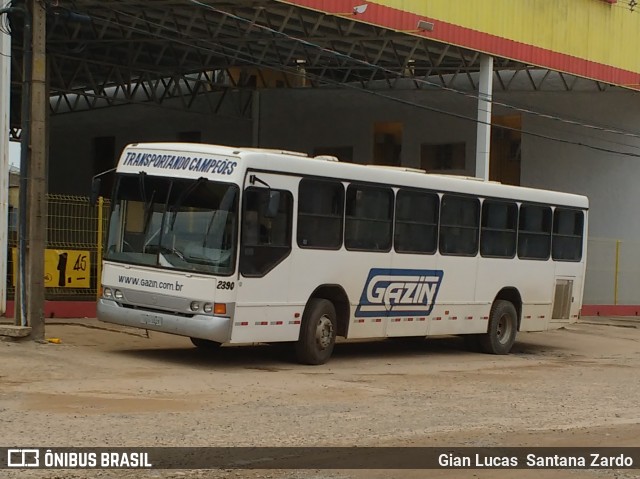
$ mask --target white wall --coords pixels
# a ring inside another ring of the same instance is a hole
[[[640,139],[622,136],[526,115],[523,120],[523,130],[561,138],[578,143],[583,143],[606,149],[631,153],[638,156],[634,157],[600,151],[571,144],[566,144],[525,135],[522,141],[523,158],[521,179],[522,185],[567,191],[587,195],[590,200],[590,236],[635,240],[640,239],[640,223],[636,206],[640,201],[640,190],[637,186],[640,175]],[[542,108],[551,109],[563,116],[578,118],[594,124],[640,132],[640,95],[629,92],[608,92],[599,94],[567,93],[544,94],[535,100],[530,94],[526,99]],[[523,96],[514,100],[523,101]]]
[[[260,146],[284,148],[311,153],[315,147],[354,146],[354,161],[358,163],[368,163],[372,161],[374,141],[374,124],[380,122],[403,122],[403,142],[401,156],[403,166],[420,167],[420,144],[427,143],[467,142],[468,173],[474,172],[475,138],[475,123],[435,113],[429,110],[389,100],[379,95],[394,95],[406,102],[417,103],[425,107],[447,110],[475,118],[475,104],[473,100],[443,92],[410,91],[390,92],[382,91],[372,94],[348,90],[272,90],[261,94],[260,134],[259,138]]]
[[[465,141],[467,145],[467,172],[475,171],[475,123],[353,91],[277,90],[262,94],[260,146],[286,148],[309,152],[316,146],[353,146],[355,162],[365,163],[371,160],[373,141],[373,124],[380,121],[396,121],[404,123],[402,161],[404,166],[419,166],[420,144]],[[563,143],[524,134],[522,138],[521,185],[571,192],[587,195],[591,203],[590,232],[592,236],[640,240],[640,221],[636,221],[636,205],[640,203],[640,189],[636,186],[640,175],[640,157],[632,157],[586,148],[578,143],[590,144],[602,148],[629,152],[640,155],[640,142],[638,138],[626,137],[523,113],[522,130],[563,139],[571,143]],[[549,92],[496,94],[497,100],[590,124],[640,132],[640,96],[635,93],[619,90],[603,92]],[[475,103],[471,99],[444,92],[405,92],[392,93],[406,100],[468,116],[475,117]],[[503,107],[495,107],[496,115],[515,114],[519,112]]]
[[[590,201],[589,242],[584,298],[585,304],[640,304],[638,293],[640,286],[640,258],[637,252],[640,245],[640,212],[636,205],[640,204],[640,189],[637,185],[640,178],[640,157],[622,155],[580,146],[523,135],[521,181],[523,185],[567,191],[587,195]],[[610,91],[603,93],[557,93],[512,95],[510,99],[556,112],[559,116],[578,118],[589,123],[638,132],[640,123],[640,97],[636,92]],[[523,130],[617,151],[640,155],[640,139],[618,135],[583,127],[563,124],[531,115],[524,115]],[[620,256],[616,260],[616,250]]]
[[[585,143],[599,148],[640,154],[640,140],[546,118],[529,113],[522,113],[522,131],[566,140],[561,142],[526,134],[522,135],[521,185],[570,192],[586,195],[590,200],[589,234],[593,248],[587,253],[589,268],[585,284],[585,304],[613,304],[615,296],[618,304],[638,304],[640,300],[636,293],[640,284],[640,263],[631,261],[636,255],[621,257],[618,275],[618,293],[614,294],[616,261],[610,254],[616,240],[622,240],[622,245],[640,245],[640,189],[637,185],[640,178],[640,157],[626,156],[581,146]],[[260,145],[268,147],[278,147],[311,152],[315,146],[354,146],[354,161],[361,163],[371,162],[373,147],[373,124],[380,121],[395,121],[404,123],[402,157],[403,166],[419,167],[420,143],[467,142],[466,173],[474,175],[476,131],[474,123],[370,95],[351,91],[269,91],[262,96]],[[610,90],[605,92],[564,92],[496,93],[495,100],[582,123],[640,132],[640,95],[622,90]],[[475,118],[475,101],[456,94],[430,91],[382,93],[386,95],[395,95],[401,99]],[[497,115],[520,114],[512,109],[496,105],[493,113]]]

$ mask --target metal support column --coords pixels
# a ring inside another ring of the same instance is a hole
[[[47,228],[46,179],[47,143],[47,118],[49,106],[46,77],[46,17],[42,2],[35,0],[29,1],[33,17],[32,23],[33,41],[32,45],[33,55],[31,114],[31,144],[29,164],[28,193],[28,211],[29,215],[28,228],[27,275],[27,318],[32,329],[31,336],[34,340],[44,340],[44,256]]]
[[[480,73],[478,103],[478,114],[476,156],[476,176],[488,182],[489,176],[490,150],[491,127],[492,107],[493,71],[493,57],[486,55],[482,55],[480,62]]]
[[[10,95],[11,37],[0,30],[0,317],[6,313],[6,292],[8,237],[8,187],[9,165]]]

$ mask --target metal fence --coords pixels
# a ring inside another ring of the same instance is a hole
[[[66,279],[53,286],[46,276],[58,273],[51,270],[59,269],[59,265],[51,264],[45,260],[45,298],[49,300],[94,300],[98,293],[102,256],[102,247],[106,239],[106,229],[110,204],[108,200],[99,199],[98,204],[94,206],[90,205],[88,197],[48,194],[47,199],[48,222],[47,233],[47,258],[57,254],[76,258],[80,252],[87,254],[82,263],[69,265],[69,271],[84,268],[83,273],[88,275],[88,280],[83,280],[80,287],[72,282],[68,286]],[[7,300],[15,299],[15,272],[16,251],[18,246],[17,227],[18,210],[11,208],[10,213],[8,242],[9,250],[8,259]]]

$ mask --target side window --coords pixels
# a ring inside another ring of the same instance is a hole
[[[301,248],[339,249],[342,245],[344,206],[344,186],[338,182],[307,180],[300,181],[299,192],[297,242]]]
[[[516,254],[518,209],[516,203],[488,200],[484,200],[482,208],[481,243],[480,250],[483,257],[513,258]]]
[[[582,257],[583,231],[584,229],[584,216],[582,211],[573,210],[560,208],[556,208],[554,214],[553,229],[552,252],[552,256],[554,260],[563,261],[580,261]]]
[[[395,246],[396,251],[402,253],[422,253],[433,254],[437,249],[437,230],[439,211],[439,198],[437,194],[420,192],[408,190],[399,190],[396,199],[396,209]]]
[[[546,260],[550,257],[551,241],[551,233],[552,213],[550,207],[523,204],[520,208],[518,242],[518,256],[522,259],[529,259]]]
[[[391,247],[392,238],[393,192],[390,188],[385,188],[355,185],[350,185],[347,189],[346,202],[345,245],[347,249],[375,251],[388,251]]]
[[[263,276],[289,255],[291,248],[292,210],[292,196],[290,192],[282,190],[273,190],[251,187],[246,189],[243,202],[242,233],[240,268],[241,273],[245,276]],[[279,193],[279,205],[275,217],[270,217],[268,210],[270,192]]]
[[[440,242],[439,240],[440,252],[445,255],[460,255],[473,256],[477,254],[478,248],[478,235],[480,219],[480,204],[478,199],[474,198],[444,194],[442,198],[441,209]]]

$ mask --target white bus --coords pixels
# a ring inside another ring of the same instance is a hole
[[[104,255],[101,298],[98,303],[98,316],[101,321],[190,337],[195,346],[208,349],[224,343],[293,342],[299,362],[320,365],[331,357],[336,337],[353,338],[422,337],[438,335],[468,335],[469,344],[491,354],[508,354],[519,331],[545,331],[576,320],[581,306],[585,268],[588,201],[586,197],[427,173],[417,170],[339,163],[334,157],[311,157],[293,152],[184,143],[151,143],[126,146],[116,170],[108,240]]]

